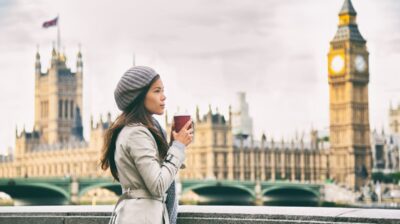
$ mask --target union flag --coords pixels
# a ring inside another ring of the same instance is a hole
[[[58,21],[58,17],[54,18],[54,19],[44,22],[42,26],[44,28],[53,27],[51,26],[56,26]]]

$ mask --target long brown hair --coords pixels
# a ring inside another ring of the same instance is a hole
[[[150,83],[150,84],[140,90],[141,92],[138,97],[134,100],[128,108],[119,115],[106,131],[104,138],[104,144],[102,149],[102,153],[100,165],[103,170],[110,168],[111,173],[115,180],[119,181],[119,177],[114,158],[116,146],[116,141],[119,134],[124,126],[135,123],[142,123],[149,130],[156,141],[159,154],[162,159],[166,156],[169,147],[167,142],[160,131],[154,126],[153,119],[151,115],[147,110],[144,105],[144,101],[148,91],[149,91],[151,85],[161,77],[158,74]]]

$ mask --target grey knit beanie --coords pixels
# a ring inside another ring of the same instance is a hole
[[[120,110],[125,111],[128,107],[139,95],[145,86],[149,85],[153,78],[158,75],[155,70],[149,67],[143,66],[134,66],[124,73],[117,85],[117,86],[114,92],[114,97],[117,105]]]

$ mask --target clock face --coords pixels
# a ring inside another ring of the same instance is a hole
[[[365,60],[363,56],[361,55],[357,55],[355,58],[355,62],[354,60],[356,70],[359,72],[364,72],[366,68],[366,64],[367,65]]]
[[[335,55],[331,61],[331,67],[334,72],[337,73],[342,71],[344,67],[344,60],[342,56],[338,55],[336,57]]]

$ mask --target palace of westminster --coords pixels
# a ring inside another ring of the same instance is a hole
[[[180,179],[218,179],[264,181],[274,181],[285,180],[314,183],[334,182],[349,189],[358,190],[371,179],[372,172],[399,172],[400,120],[400,107],[390,109],[390,134],[370,132],[368,97],[369,67],[366,41],[359,32],[356,20],[356,13],[350,0],[345,0],[340,12],[337,32],[331,42],[328,57],[328,79],[330,98],[330,125],[329,136],[323,137],[315,130],[311,130],[309,141],[305,142],[302,137],[289,141],[268,139],[263,135],[256,141],[252,133],[252,120],[248,113],[249,109],[244,93],[238,93],[238,98],[233,107],[229,109],[228,119],[218,112],[214,113],[209,109],[208,113],[201,116],[197,107],[195,118],[195,139],[187,151],[186,168],[180,171]],[[39,53],[36,54],[35,73],[34,128],[29,132],[25,130],[16,133],[15,149],[13,153],[0,157],[0,178],[17,177],[63,177],[67,175],[78,177],[110,177],[109,172],[102,171],[98,165],[103,141],[103,135],[112,121],[109,113],[106,119],[95,122],[91,118],[90,127],[90,139],[84,139],[81,117],[84,108],[82,102],[83,94],[83,64],[81,51],[77,54],[76,71],[72,72],[66,63],[67,59],[65,55],[53,49],[49,68],[43,74]],[[166,129],[170,128],[169,119],[166,114]]]

